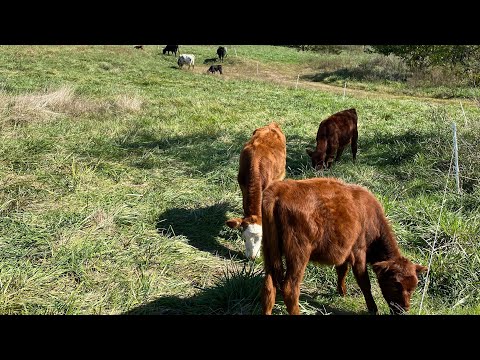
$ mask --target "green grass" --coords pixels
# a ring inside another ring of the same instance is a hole
[[[333,176],[369,187],[381,201],[394,228],[403,252],[411,259],[426,266],[436,233],[438,238],[422,314],[478,314],[480,295],[479,261],[480,206],[479,107],[465,102],[466,123],[458,103],[433,103],[421,98],[396,99],[377,91],[367,97],[350,95],[344,99],[337,93],[273,82],[251,70],[259,63],[259,68],[281,73],[327,63],[353,66],[372,54],[334,55],[306,53],[283,47],[229,45],[224,76],[207,74],[203,59],[214,57],[217,46],[181,46],[180,51],[197,54],[195,71],[177,69],[175,56],[161,55],[161,46],[151,45],[141,52],[130,46],[0,46],[0,314],[121,314],[126,313],[225,314],[256,314],[260,312],[259,294],[262,278],[262,261],[246,265],[240,235],[223,224],[228,217],[241,215],[241,195],[236,179],[240,149],[256,128],[274,120],[280,123],[287,138],[287,177],[298,179],[319,176]],[[320,174],[311,169],[306,147],[313,146],[319,122],[336,111],[355,106],[359,115],[359,151],[355,165],[348,149],[331,171]],[[347,278],[347,298],[337,297],[334,268],[309,264],[302,288],[301,307],[303,314],[363,314],[366,310],[364,299],[350,272]],[[452,176],[442,211],[443,192],[451,159],[451,121],[457,121],[463,195],[456,194]],[[389,312],[372,273],[373,293],[381,313]],[[423,276],[412,300],[412,313],[417,313],[425,280]],[[273,311],[278,314],[287,313],[280,296]]]

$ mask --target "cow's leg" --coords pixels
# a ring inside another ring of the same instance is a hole
[[[358,256],[355,258],[355,262],[352,267],[353,272],[357,282],[364,296],[368,310],[372,313],[376,314],[378,313],[378,309],[373,298],[371,291],[371,287],[368,273],[366,263],[366,255]]]
[[[329,146],[326,139],[321,139],[317,142],[316,151],[316,152],[320,153],[320,156],[317,165],[317,167],[320,166],[322,167],[322,170],[325,166],[325,160],[326,154],[328,150],[328,146]]]
[[[335,267],[337,274],[337,289],[338,293],[342,296],[346,296],[346,287],[345,280],[347,273],[349,269],[349,264],[350,263],[346,262],[343,264]]]
[[[248,205],[247,201],[248,195],[248,191],[246,187],[241,185],[240,186],[242,194],[243,211],[245,215],[248,211]]]
[[[309,259],[302,259],[297,257],[292,261],[286,258],[286,264],[287,268],[283,290],[283,296],[284,300],[287,310],[290,315],[300,315],[299,306],[300,285],[303,279],[305,270]]]
[[[337,142],[336,139],[328,143],[326,158],[327,168],[330,168],[333,162],[334,155],[337,151],[338,147],[338,140]]]
[[[358,137],[358,133],[357,129],[355,129],[352,137],[351,144],[352,156],[354,161],[356,160],[357,146]]]
[[[270,273],[266,273],[264,281],[264,285],[262,291],[262,310],[264,315],[271,315],[273,307],[275,303],[276,293],[276,288],[273,283],[272,275]]]
[[[335,161],[338,161],[340,158],[344,150],[345,146],[341,147],[339,147],[336,154]]]

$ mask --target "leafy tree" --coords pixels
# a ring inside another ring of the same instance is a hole
[[[458,67],[463,70],[478,73],[480,69],[480,45],[370,45],[371,51],[386,55],[393,54],[403,59],[407,65],[413,68],[428,68],[432,66],[439,66]]]
[[[292,47],[297,49],[300,51],[307,51],[322,52],[338,54],[342,51],[342,47],[338,45],[291,45],[288,47]]]

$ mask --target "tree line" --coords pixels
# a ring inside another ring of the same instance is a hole
[[[392,54],[399,57],[412,69],[428,70],[430,68],[436,66],[447,67],[454,71],[467,74],[475,78],[480,79],[480,45],[362,45],[363,51],[378,53],[387,56]],[[334,53],[339,53],[347,47],[343,45],[291,45],[300,51],[312,51]]]

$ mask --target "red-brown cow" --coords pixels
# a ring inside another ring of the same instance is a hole
[[[288,180],[274,183],[264,191],[262,208],[263,222],[263,254],[265,270],[265,278],[262,293],[263,314],[270,314],[275,302],[276,290],[283,292],[283,297],[289,314],[299,314],[299,303],[300,287],[308,261],[313,261],[323,264],[335,265],[338,276],[337,290],[343,297],[346,293],[345,278],[350,265],[363,294],[369,311],[377,314],[377,307],[371,293],[370,282],[367,270],[367,263],[371,264],[376,275],[383,295],[393,314],[409,310],[411,295],[418,283],[417,273],[425,271],[426,267],[415,264],[401,255],[397,242],[379,201],[364,187],[345,183],[339,180],[330,178],[315,178],[303,180]],[[281,256],[285,256],[286,269],[285,276]]]
[[[306,149],[307,154],[311,157],[312,167],[317,169],[330,168],[333,162],[333,158],[336,152],[335,161],[338,161],[345,147],[350,143],[354,162],[356,158],[358,134],[357,127],[357,115],[356,110],[352,108],[334,114],[324,120],[320,123],[316,138],[316,150]]]
[[[245,242],[246,250],[246,256],[251,259],[255,258],[260,252],[262,237],[262,218],[261,211],[262,191],[274,181],[281,180],[285,177],[286,165],[286,138],[278,124],[273,122],[266,126],[262,127],[255,130],[251,139],[245,144],[240,156],[240,165],[237,179],[242,192],[244,217],[230,219],[225,223],[232,228],[242,228],[242,236]]]

